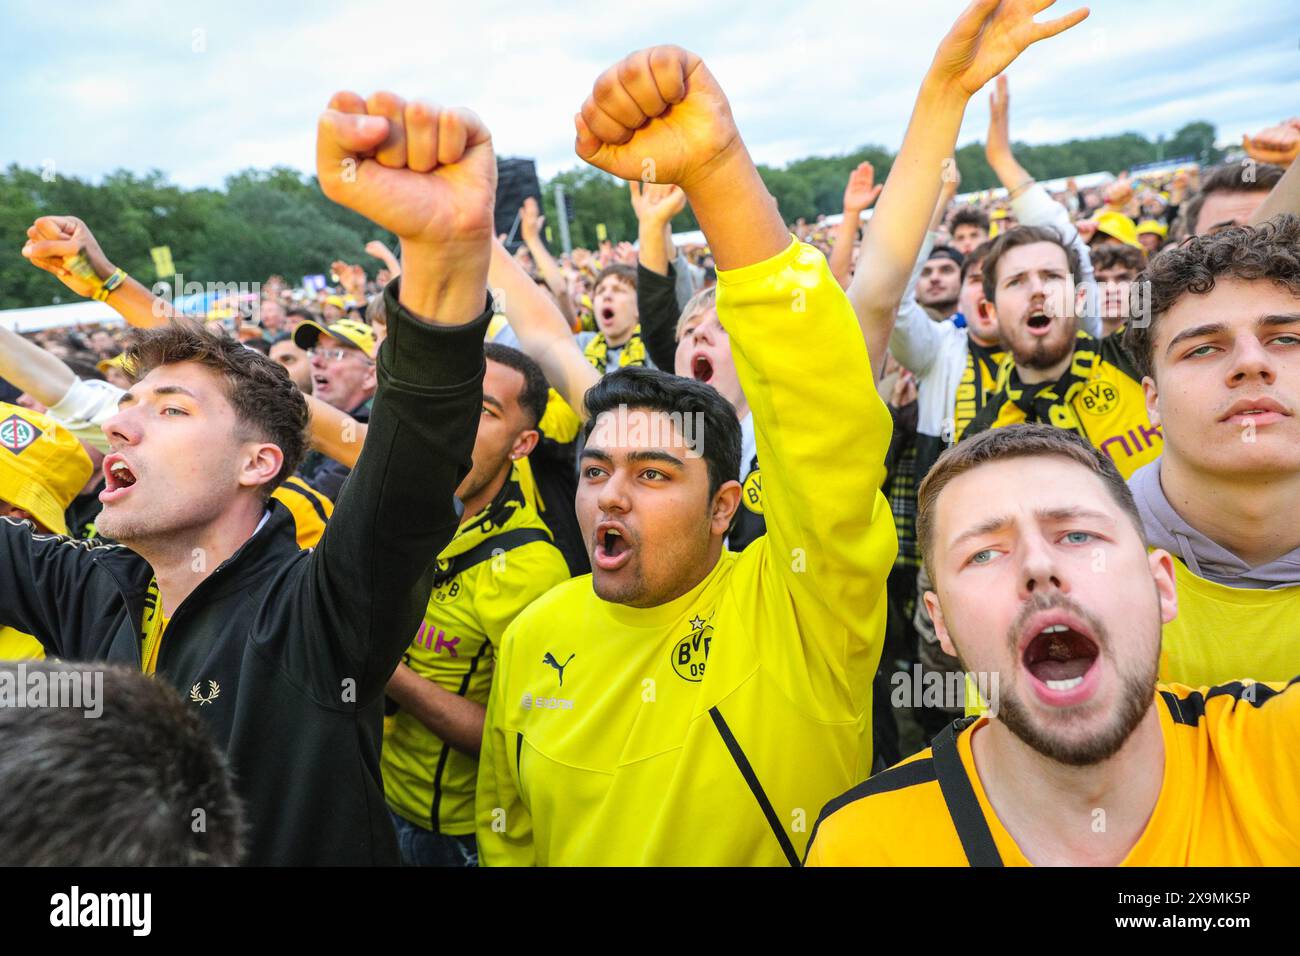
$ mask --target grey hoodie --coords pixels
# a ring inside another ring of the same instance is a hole
[[[1168,501],[1160,482],[1160,458],[1137,470],[1128,481],[1144,525],[1149,545],[1169,551],[1184,562],[1196,576],[1229,587],[1247,589],[1278,589],[1300,586],[1300,548],[1265,564],[1253,568],[1186,522]]]

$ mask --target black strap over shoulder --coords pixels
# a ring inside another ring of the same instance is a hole
[[[958,751],[957,736],[975,721],[978,717],[969,717],[954,721],[936,736],[932,745],[932,756],[937,778],[949,813],[970,865],[974,867],[1002,867],[1003,863]]]
[[[507,552],[523,545],[537,541],[551,542],[551,535],[541,528],[521,528],[495,535],[488,538],[469,550],[450,559],[445,567],[437,570],[432,584],[435,589],[442,587],[464,571],[491,558],[496,554]]]

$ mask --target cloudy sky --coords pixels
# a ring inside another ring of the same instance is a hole
[[[898,147],[917,86],[938,41],[964,3],[959,0],[886,0],[791,3],[684,0],[579,2],[285,2],[281,0],[149,3],[119,0],[111,4],[77,4],[75,17],[60,3],[8,3],[0,43],[0,161],[94,179],[115,168],[160,169],[182,186],[217,185],[235,170],[279,164],[311,169],[316,115],[335,89],[386,90],[475,108],[490,125],[499,154],[536,157],[543,177],[573,166],[572,117],[598,72],[632,49],[663,42],[676,42],[702,54],[730,97],[740,126],[758,161],[778,164],[813,153],[835,155],[869,142]],[[1294,0],[1097,0],[1089,19],[1064,36],[1037,45],[1011,67],[1013,139],[1040,143],[1133,130],[1152,136],[1198,118],[1216,123],[1221,144],[1300,112],[1300,5]],[[983,140],[988,99],[979,95],[968,110],[960,141]],[[1051,15],[1074,8],[1061,0]]]

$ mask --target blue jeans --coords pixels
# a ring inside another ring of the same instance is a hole
[[[403,865],[431,867],[478,867],[478,858],[476,839],[472,834],[462,836],[434,833],[408,821],[389,810],[396,832]]]

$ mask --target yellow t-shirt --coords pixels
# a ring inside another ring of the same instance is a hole
[[[570,576],[562,555],[548,539],[524,542],[463,570],[431,592],[425,616],[403,661],[419,675],[449,691],[486,706],[494,672],[494,648],[516,615],[538,597]],[[479,760],[447,745],[409,712],[401,709],[385,722],[382,773],[388,805],[401,817],[424,828],[454,835],[474,833],[474,794]],[[513,479],[491,508],[460,529],[439,558],[441,569],[453,558],[515,530],[546,528]]]
[[[1234,588],[1197,577],[1182,561],[1174,559],[1179,615],[1163,627],[1160,680],[1196,686],[1220,684],[1243,678],[1265,681],[1285,681],[1300,673],[1300,638],[1295,630],[1300,619],[1300,586],[1270,590]]]
[[[871,761],[871,690],[885,632],[884,584],[897,550],[890,505],[880,493],[891,419],[873,387],[869,359],[851,306],[816,248],[796,243],[769,261],[719,274],[718,316],[729,331],[740,381],[751,402],[763,475],[767,533],[739,554],[727,552],[692,591],[662,606],[640,609],[601,601],[587,575],[558,586],[525,610],[507,631],[500,648],[485,728],[476,799],[480,860],[487,865],[798,865],[817,806],[868,771]],[[818,335],[802,335],[812,317]]]
[[[1193,689],[1180,685],[1158,685],[1155,702],[1165,746],[1164,772],[1160,795],[1145,829],[1121,864],[1125,866],[1241,866],[1300,865],[1300,680],[1288,684],[1239,684]],[[969,862],[936,776],[934,755],[929,748],[858,786],[828,805],[816,826],[806,866],[966,866]],[[1031,865],[990,806],[972,757],[971,737],[989,721],[981,717],[957,737],[957,753],[1003,865]]]

